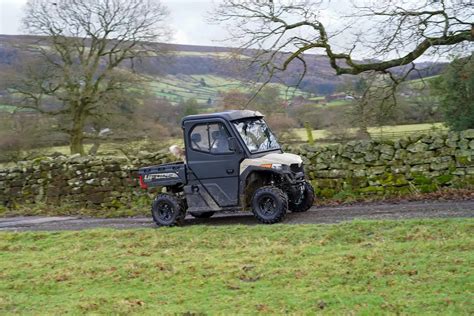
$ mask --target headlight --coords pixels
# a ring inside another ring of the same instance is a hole
[[[281,164],[272,164],[272,169],[281,170],[283,169],[285,165]]]
[[[284,164],[261,164],[260,167],[267,168],[269,168],[277,170],[283,170],[288,168],[288,166]]]

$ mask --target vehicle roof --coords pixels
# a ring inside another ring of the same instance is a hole
[[[264,115],[258,111],[248,110],[231,110],[227,111],[203,114],[191,115],[186,116],[182,120],[182,124],[187,121],[192,120],[202,120],[212,118],[221,118],[225,120],[231,121],[236,120],[247,118],[260,117],[264,117]]]

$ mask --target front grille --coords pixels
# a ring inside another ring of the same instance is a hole
[[[304,171],[303,164],[299,165],[300,164],[291,164],[290,166],[290,170],[294,173],[302,172]]]

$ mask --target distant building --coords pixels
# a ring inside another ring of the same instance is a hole
[[[308,99],[302,96],[297,96],[292,99],[290,104],[294,107],[298,107],[306,105],[323,104],[327,103],[326,102],[324,98],[310,98]]]
[[[330,102],[336,100],[343,100],[347,98],[345,97],[349,97],[344,93],[338,93],[330,95],[329,95],[325,97],[325,101],[328,102]]]

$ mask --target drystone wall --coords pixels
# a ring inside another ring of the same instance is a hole
[[[321,197],[332,197],[339,194],[383,195],[394,194],[423,193],[435,191],[443,187],[466,188],[474,188],[474,130],[468,130],[461,132],[453,132],[443,135],[420,135],[394,141],[352,141],[345,144],[329,146],[325,148],[304,145],[296,152],[304,157],[308,175],[314,185],[317,195]]]
[[[353,141],[345,144],[322,147],[304,145],[290,150],[303,156],[307,173],[319,197],[329,198],[343,194],[373,195],[402,194],[434,191],[442,187],[474,188],[474,130],[468,130],[460,133],[453,132],[445,135],[420,136],[394,141]],[[174,159],[165,153],[153,153],[141,152],[134,160],[112,157],[93,157],[67,156],[45,157],[23,162],[12,168],[0,170],[0,208],[15,208],[21,205],[43,204],[76,206],[106,211],[111,208],[125,208],[149,205],[153,192],[147,192],[139,187],[137,176],[137,168],[171,161]]]
[[[42,204],[75,206],[83,208],[105,209],[131,207],[141,202],[149,204],[151,194],[140,188],[137,173],[139,167],[159,164],[172,161],[171,157],[165,153],[156,153],[140,152],[135,159],[130,159],[114,157],[93,157],[69,156],[43,157],[30,161],[19,162],[16,167],[0,170],[0,207],[9,208],[16,208],[21,205]]]

